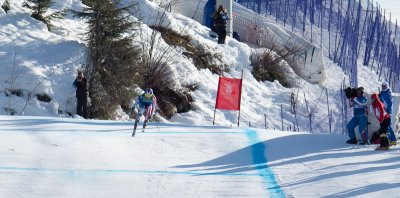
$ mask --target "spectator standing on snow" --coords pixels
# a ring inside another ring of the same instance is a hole
[[[87,119],[87,99],[88,95],[87,93],[88,87],[87,80],[84,76],[82,71],[78,71],[78,75],[73,83],[73,85],[76,89],[77,107],[77,114],[82,117],[86,119]]]
[[[380,146],[375,150],[388,150],[389,148],[389,143],[386,132],[387,133],[391,120],[389,113],[385,110],[383,103],[379,100],[379,98],[377,94],[372,94],[371,97],[372,109],[374,114],[378,120],[380,124],[380,128],[378,134],[380,138]]]
[[[389,86],[388,82],[383,82],[382,85],[382,90],[380,91],[379,98],[382,102],[384,105],[386,112],[389,112],[387,113],[392,114],[392,92]],[[397,140],[396,137],[396,136],[391,126],[391,122],[390,121],[388,130],[389,130],[390,145],[396,145]]]
[[[214,19],[214,29],[218,36],[218,44],[225,44],[225,41],[227,33],[226,29],[227,25],[227,21],[229,18],[227,13],[222,5],[221,4],[218,8],[218,10],[212,14],[212,18]]]
[[[364,96],[364,92],[362,87],[357,88],[357,93],[356,97],[350,99],[349,103],[351,108],[352,106],[354,110],[354,115],[353,117],[347,125],[348,133],[350,139],[345,143],[352,144],[357,144],[357,141],[354,128],[358,125],[359,132],[363,140],[362,144],[369,144],[368,135],[364,130],[366,129],[368,122],[367,113],[368,107],[367,109],[368,98]]]

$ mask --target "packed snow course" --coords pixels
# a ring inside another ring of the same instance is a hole
[[[0,116],[0,140],[0,197],[14,198],[19,197],[29,198],[38,197],[73,197],[77,198],[104,197],[264,197],[395,197],[399,194],[400,156],[400,146],[391,147],[387,152],[374,151],[375,146],[348,145],[344,143],[347,137],[342,135],[313,134],[251,129],[152,123],[145,132],[138,132],[135,138],[131,138],[132,122],[98,121],[65,118],[24,116],[20,117]]]

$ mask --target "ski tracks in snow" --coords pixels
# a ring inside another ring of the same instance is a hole
[[[73,119],[61,119],[57,118],[45,119],[27,118],[23,117],[14,120],[8,117],[2,120],[3,127],[0,131],[0,138],[4,141],[0,147],[0,197],[153,197],[267,197],[284,197],[283,193],[277,195],[274,191],[280,191],[272,172],[268,169],[264,143],[257,138],[257,132],[248,130],[167,125],[161,127],[161,132],[150,126],[146,133],[139,132],[136,137],[131,138],[131,123],[126,123],[95,121],[77,121]]]

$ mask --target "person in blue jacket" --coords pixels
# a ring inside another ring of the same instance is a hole
[[[386,112],[389,112],[387,113],[392,114],[392,92],[389,86],[389,83],[387,82],[383,82],[382,85],[382,89],[379,95],[379,99],[381,100],[384,105]],[[389,133],[390,146],[391,145],[396,145],[397,140],[394,132],[391,126],[391,122],[388,129]]]
[[[354,128],[358,125],[359,129],[359,132],[363,140],[364,141],[359,144],[369,144],[368,141],[368,133],[364,132],[367,126],[368,122],[367,114],[368,106],[367,108],[368,98],[364,96],[364,92],[362,87],[357,88],[357,96],[353,98],[351,98],[349,102],[351,108],[352,106],[354,110],[354,115],[353,117],[347,125],[348,133],[350,139],[345,143],[352,144],[357,144],[357,141]]]
[[[138,97],[133,105],[131,111],[132,109],[132,113],[136,107],[138,110],[138,112],[135,118],[135,120],[134,131],[135,131],[142,115],[144,115],[145,119],[143,126],[144,129],[147,125],[148,119],[149,121],[154,114],[156,110],[157,106],[157,101],[156,97],[153,93],[153,91],[151,88],[147,88],[144,93]]]

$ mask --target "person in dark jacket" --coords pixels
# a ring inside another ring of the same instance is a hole
[[[88,96],[87,91],[88,87],[87,80],[84,76],[82,71],[78,71],[78,75],[73,83],[73,85],[76,89],[77,107],[77,113],[78,115],[84,117],[86,120],[87,116],[87,98]]]
[[[226,29],[227,25],[228,15],[222,5],[220,5],[217,11],[213,13],[212,17],[214,20],[214,28],[213,28],[218,35],[218,44],[225,44],[225,41],[227,33]]]

